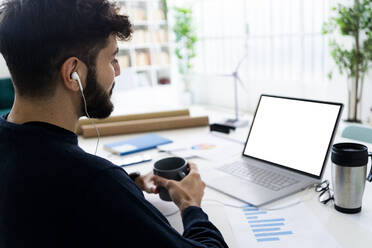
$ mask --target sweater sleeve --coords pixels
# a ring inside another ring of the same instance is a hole
[[[76,227],[81,230],[77,239],[82,247],[123,247],[228,247],[225,242],[221,234],[213,224],[209,221],[207,216],[200,208],[194,207],[190,207],[184,210],[182,218],[184,226],[184,235],[179,234],[175,229],[171,227],[167,220],[159,211],[146,200],[140,190],[131,180],[121,168],[107,170],[96,180],[94,184],[82,199],[81,207],[78,207],[76,219],[80,220]]]
[[[182,215],[182,219],[184,228],[183,236],[191,241],[194,245],[194,247],[227,247],[227,244],[223,241],[222,235],[216,227],[209,221],[206,213],[204,213],[202,209],[198,207],[191,206],[184,210]]]

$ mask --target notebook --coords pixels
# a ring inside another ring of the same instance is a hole
[[[115,154],[121,155],[121,156],[150,149],[156,148],[158,145],[162,145],[167,144],[172,142],[172,140],[159,136],[153,133],[152,133],[144,135],[138,136],[134,138],[128,139],[121,141],[113,143],[106,144],[104,145],[104,149],[111,152]]]
[[[343,108],[343,104],[337,103],[267,95],[262,95],[259,100],[242,155],[238,160],[205,171],[201,170],[202,178],[208,186],[254,206],[260,206],[299,191],[309,186],[320,182],[324,172],[328,157],[329,151],[333,141]]]

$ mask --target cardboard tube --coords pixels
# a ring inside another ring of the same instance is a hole
[[[124,134],[154,131],[176,129],[190,127],[205,126],[209,125],[209,121],[208,116],[197,117],[181,116],[176,117],[158,118],[151,119],[141,120],[126,121],[120,122],[106,123],[96,124],[101,136],[106,136],[120,134]],[[94,125],[83,125],[82,127],[83,137],[87,138],[92,137],[97,137],[96,131]]]
[[[178,116],[189,116],[190,114],[189,110],[187,109],[184,109],[180,110],[156,112],[137,114],[127,115],[113,116],[103,119],[93,119],[94,123],[98,124],[101,123],[108,123],[126,121],[139,120],[156,118],[160,118]],[[77,128],[76,133],[80,135],[82,132],[81,126],[84,125],[90,125],[92,124],[91,120],[87,119],[80,119],[78,123],[78,127]]]

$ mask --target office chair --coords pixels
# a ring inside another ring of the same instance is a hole
[[[352,125],[347,126],[342,132],[341,136],[345,138],[356,140],[369,143],[372,143],[372,128],[361,125],[352,124]]]
[[[13,104],[14,100],[14,90],[12,82],[10,78],[3,78],[1,79],[0,80],[0,115],[2,115],[7,114],[10,110]]]

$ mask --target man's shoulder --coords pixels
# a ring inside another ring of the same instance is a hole
[[[82,149],[78,146],[77,146],[72,150],[71,154],[70,152],[71,158],[69,158],[79,164],[83,165],[85,167],[89,167],[93,169],[97,169],[100,170],[109,168],[113,166],[114,166],[113,163],[106,159],[93,154],[87,152]]]
[[[65,157],[65,166],[69,168],[71,171],[75,171],[75,173],[80,174],[86,175],[93,176],[97,174],[103,174],[101,173],[107,174],[106,171],[123,171],[123,169],[104,158],[86,152],[78,146],[75,146],[70,152],[67,159]]]
[[[20,172],[24,174],[40,172],[38,175],[56,179],[57,180],[60,178],[75,178],[79,180],[83,178],[87,179],[100,172],[117,166],[105,159],[87,152],[78,146],[77,137],[72,133],[57,127],[42,123],[37,123],[33,125],[24,126],[18,125],[14,125],[5,121],[1,116],[0,121],[0,134],[5,134],[0,136],[0,152],[8,154],[7,158],[2,165],[4,166],[11,165],[12,170]]]

